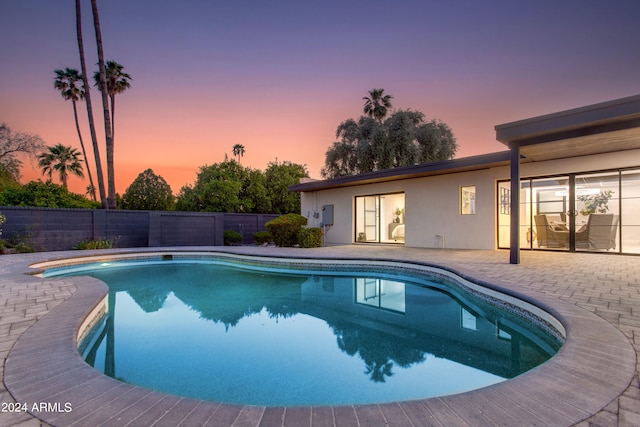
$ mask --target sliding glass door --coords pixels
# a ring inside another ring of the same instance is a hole
[[[575,251],[619,251],[620,188],[620,175],[617,171],[613,173],[585,174],[575,176],[575,209],[573,213],[575,217]]]
[[[622,171],[620,179],[620,239],[621,241],[620,248],[623,253],[631,253],[640,254],[640,170],[635,170],[631,171]]]
[[[520,236],[521,248],[563,251],[584,251],[618,253],[640,253],[640,169],[592,173],[574,174],[551,177],[522,179],[520,189]],[[498,248],[509,248],[510,213],[510,183],[506,181],[498,182]]]
[[[404,243],[405,236],[404,211],[404,193],[393,193],[391,194],[385,194],[361,196],[355,197],[355,233],[354,240],[359,243]]]
[[[551,178],[533,179],[529,181],[530,195],[530,205],[527,210],[530,214],[531,243],[532,247],[566,251],[570,249],[571,240],[570,235],[572,224],[569,213],[570,209],[570,177],[565,176]]]

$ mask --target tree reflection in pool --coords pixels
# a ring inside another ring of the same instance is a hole
[[[66,275],[89,275],[105,281],[109,287],[109,312],[81,344],[80,350],[88,364],[119,380],[176,395],[229,403],[276,406],[363,404],[424,398],[468,391],[511,378],[548,360],[559,348],[562,342],[524,319],[482,301],[437,278],[432,279],[367,272],[286,271],[269,269],[249,269],[227,263],[190,262],[185,260],[131,265],[126,262]]]

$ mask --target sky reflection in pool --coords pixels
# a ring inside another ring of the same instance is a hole
[[[307,274],[252,271],[225,265],[164,262],[152,265],[130,266],[123,265],[81,272],[104,280],[110,287],[109,303],[116,310],[99,325],[81,347],[85,360],[97,369],[122,381],[177,395],[230,403],[281,406],[379,403],[446,395],[486,386],[515,376],[545,361],[561,346],[555,339],[522,320],[469,296],[447,291],[444,282],[394,277],[371,273]]]

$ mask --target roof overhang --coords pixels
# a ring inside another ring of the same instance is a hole
[[[324,180],[315,180],[289,186],[289,190],[302,192],[369,184],[447,174],[486,169],[508,165],[510,157],[509,150],[500,152],[462,158],[388,169],[356,175]]]
[[[640,95],[628,97],[545,115],[495,126],[497,140],[510,147],[515,144],[519,146],[521,155],[533,161],[540,161],[598,154],[636,149],[640,149]]]

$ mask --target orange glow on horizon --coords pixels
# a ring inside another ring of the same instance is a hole
[[[382,88],[393,97],[393,108],[418,110],[449,125],[458,139],[458,158],[506,149],[495,140],[495,125],[639,93],[640,59],[632,42],[640,38],[640,28],[634,18],[640,14],[640,3],[630,2],[615,8],[571,0],[549,6],[533,2],[511,2],[498,8],[472,2],[463,9],[446,2],[409,2],[410,9],[389,6],[365,7],[357,2],[258,2],[250,7],[232,2],[164,2],[112,0],[99,7],[106,60],[115,59],[132,78],[130,89],[116,96],[115,139],[116,192],[122,194],[138,174],[149,168],[167,180],[176,195],[182,186],[194,183],[199,167],[223,161],[237,143],[246,147],[241,164],[262,170],[274,159],[306,165],[310,176],[317,179],[340,122],[362,115],[363,98],[372,88]],[[71,106],[53,87],[55,69],[79,66],[73,2],[20,1],[3,3],[0,36],[4,44],[0,90],[0,121],[17,131],[40,135],[48,146],[59,143],[80,149]],[[83,8],[86,63],[90,69],[97,63],[90,8]],[[100,92],[90,88],[102,164],[106,160]],[[82,133],[94,175],[95,171],[85,103],[77,104]],[[43,178],[38,168],[25,161],[22,182]],[[84,194],[89,179],[68,178],[71,191]],[[374,41],[371,36],[370,22],[384,22],[385,35]]]

